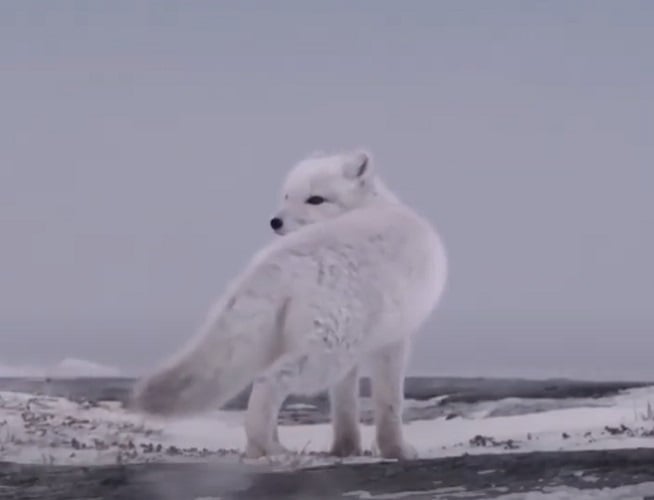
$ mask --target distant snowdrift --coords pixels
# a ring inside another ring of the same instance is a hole
[[[52,366],[41,367],[26,365],[22,365],[14,366],[0,363],[0,377],[59,378],[80,378],[117,377],[121,375],[121,371],[116,368],[100,364],[90,361],[69,357]]]
[[[89,377],[115,377],[120,376],[120,371],[116,368],[84,360],[72,358],[66,358],[50,370],[46,372],[47,376],[54,378]]]

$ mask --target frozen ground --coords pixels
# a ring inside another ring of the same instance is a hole
[[[536,452],[525,454],[470,455],[454,458],[424,460],[401,463],[395,462],[323,467],[292,471],[273,472],[237,464],[199,463],[163,463],[122,466],[79,467],[0,464],[0,496],[5,500],[83,500],[301,500],[320,499],[324,500],[401,499],[405,500],[498,498],[515,500],[530,499],[575,499],[630,500],[654,498],[654,450],[649,449],[571,452]]]
[[[294,454],[256,461],[244,460],[241,455],[244,445],[242,401],[233,403],[233,410],[221,410],[193,418],[165,421],[144,418],[125,409],[120,400],[132,382],[127,380],[102,379],[52,382],[44,385],[40,380],[0,380],[0,461],[13,463],[15,475],[0,477],[0,498],[3,484],[33,471],[63,471],[64,477],[85,465],[107,466],[93,469],[99,474],[116,474],[127,482],[123,475],[145,470],[154,475],[168,464],[166,479],[178,474],[198,474],[197,470],[183,467],[211,467],[239,472],[226,474],[231,478],[273,470],[277,481],[289,474],[292,482],[322,466],[330,470],[338,463],[347,465],[336,470],[386,476],[395,465],[380,460],[367,450],[365,456],[339,461],[325,455],[332,435],[322,398],[288,403],[281,414],[280,439]],[[416,446],[423,460],[402,473],[402,485],[413,474],[418,474],[411,484],[420,488],[418,494],[405,484],[403,491],[375,491],[351,475],[340,485],[352,484],[352,488],[329,498],[462,498],[487,498],[490,490],[484,487],[482,496],[470,497],[472,480],[464,474],[475,456],[480,475],[508,474],[496,463],[510,456],[524,457],[515,463],[530,463],[542,452],[553,452],[555,456],[578,456],[573,453],[587,450],[607,454],[610,460],[623,455],[624,461],[634,467],[633,457],[642,457],[652,475],[629,482],[627,477],[603,474],[602,480],[613,478],[613,483],[596,488],[592,473],[583,472],[586,494],[591,486],[595,498],[623,498],[618,488],[629,485],[625,498],[646,498],[633,488],[646,489],[654,499],[654,387],[648,386],[618,390],[619,386],[542,382],[512,383],[513,397],[505,381],[433,380],[417,382],[407,395],[406,438]],[[538,483],[536,490],[521,490],[523,496],[509,496],[517,490],[509,485],[492,493],[510,498],[583,498],[572,475],[566,481]],[[453,466],[463,459],[467,465],[449,476],[465,483],[443,485],[432,468],[427,476],[423,469],[437,462],[441,471]],[[373,433],[368,397],[362,397],[362,410],[364,446],[370,451]],[[246,498],[304,498],[300,497],[251,496]],[[115,397],[88,397],[91,393]],[[52,466],[78,466],[63,470]],[[139,469],[147,462],[152,469]],[[38,472],[39,481],[48,476]],[[429,493],[425,481],[433,486]],[[501,477],[492,483],[502,484]],[[546,468],[536,472],[547,474]]]

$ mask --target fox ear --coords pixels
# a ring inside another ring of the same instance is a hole
[[[348,155],[343,167],[343,173],[345,177],[352,180],[357,179],[363,179],[369,176],[372,170],[370,154],[363,151],[358,151],[349,155]]]

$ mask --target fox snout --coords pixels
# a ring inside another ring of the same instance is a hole
[[[270,225],[273,230],[277,232],[282,229],[284,224],[283,219],[282,219],[278,217],[273,217],[270,221]]]
[[[270,226],[273,231],[278,235],[282,236],[287,234],[294,229],[294,220],[284,217],[282,213],[276,215],[270,219]]]

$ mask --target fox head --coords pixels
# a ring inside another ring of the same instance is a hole
[[[370,155],[362,150],[343,154],[313,156],[303,160],[293,167],[283,183],[280,209],[270,222],[272,228],[278,235],[286,234],[306,225],[330,219],[363,206],[378,194]]]

